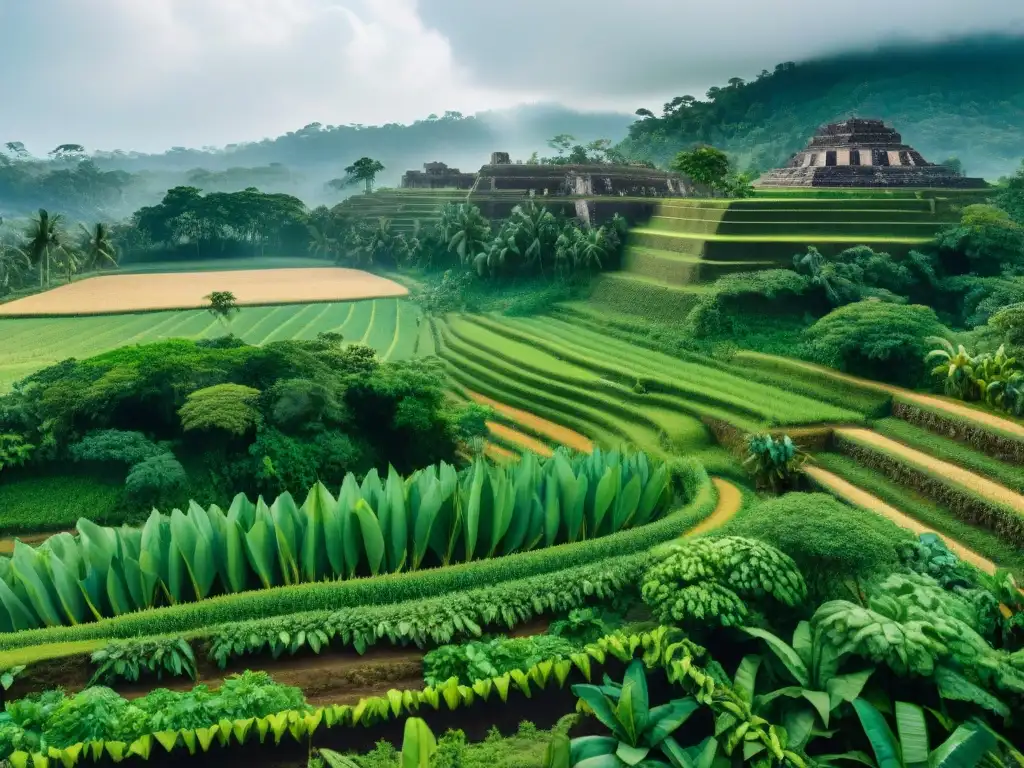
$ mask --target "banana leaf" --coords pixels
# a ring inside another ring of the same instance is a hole
[[[481,459],[477,459],[474,463],[470,477],[469,490],[463,517],[463,536],[465,551],[465,561],[469,562],[473,559],[480,527],[481,507],[485,482],[487,481],[487,470],[486,463]]]
[[[41,623],[35,612],[18,597],[6,579],[0,579],[0,600],[5,610],[11,624],[15,630],[33,629],[39,627]]]
[[[293,498],[290,493],[286,492],[276,498],[270,509],[276,538],[278,559],[283,582],[286,586],[299,583],[300,579],[298,563],[298,550],[301,539],[296,520],[299,514]]]
[[[363,549],[371,575],[378,575],[385,561],[385,548],[384,537],[377,519],[369,505],[364,499],[360,498],[356,503],[352,513],[357,520]]]
[[[618,496],[613,511],[612,532],[617,532],[627,526],[637,511],[642,490],[640,475],[633,475],[631,479],[627,482]]]
[[[245,533],[246,550],[250,564],[265,589],[281,584],[277,551],[277,535],[271,513],[261,498],[257,500],[254,525]]]
[[[544,536],[545,546],[552,546],[556,542],[561,518],[561,512],[559,502],[558,481],[556,473],[549,473],[545,480],[544,495]]]
[[[365,560],[358,520],[354,513],[357,504],[361,499],[361,493],[360,488],[354,476],[350,472],[345,478],[338,497],[338,515],[342,524],[342,540],[344,548],[344,560],[347,579],[355,576],[361,561]]]
[[[25,588],[34,612],[46,626],[59,626],[63,624],[63,617],[57,606],[56,596],[50,590],[51,579],[43,559],[49,554],[48,550],[38,551],[16,539],[14,553],[11,559],[13,573]]]
[[[324,505],[322,509],[323,531],[324,546],[327,559],[326,569],[334,578],[342,578],[346,575],[345,566],[345,553],[343,523],[340,515],[341,499],[336,499],[325,489],[326,497],[322,499]]]
[[[386,542],[388,567],[390,572],[400,572],[405,566],[408,558],[409,542],[409,524],[404,481],[394,468],[389,466],[389,473],[384,492],[390,515],[387,528],[382,527]]]
[[[318,482],[309,493],[302,509],[306,517],[306,527],[301,549],[301,575],[304,581],[313,582],[319,580],[328,574],[328,563],[324,523],[325,509],[336,507],[336,501],[323,484]]]

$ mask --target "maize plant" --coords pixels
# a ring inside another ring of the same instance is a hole
[[[494,468],[481,459],[461,473],[443,462],[402,478],[392,467],[384,480],[374,469],[360,482],[349,473],[336,496],[318,482],[300,506],[287,492],[268,504],[238,495],[226,511],[214,505],[206,509],[195,503],[167,515],[154,511],[142,527],[103,527],[83,518],[77,522],[78,535],[61,532],[34,549],[18,541],[11,559],[0,558],[0,631],[75,624],[158,606],[201,600],[210,596],[331,579],[344,579],[447,565],[579,541],[647,523],[666,513],[672,500],[666,466],[640,453],[596,452],[575,457],[561,450],[545,461],[528,454],[518,465]]]

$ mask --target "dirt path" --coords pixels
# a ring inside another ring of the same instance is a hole
[[[593,442],[587,438],[574,431],[536,416],[529,412],[512,407],[478,393],[466,390],[466,394],[476,403],[488,406],[512,420],[548,437],[555,442],[578,451],[589,453],[593,451]]]
[[[841,499],[849,503],[885,517],[897,525],[918,535],[925,533],[934,533],[944,541],[947,547],[961,559],[972,564],[988,574],[995,573],[996,567],[994,563],[962,545],[949,537],[924,525],[918,521],[838,476],[820,467],[812,466],[804,466],[804,472],[815,481]]]
[[[20,534],[8,537],[0,538],[0,555],[9,555],[13,554],[15,546],[15,540],[20,540],[22,543],[33,546],[37,546],[51,537],[56,535],[62,531],[48,531],[48,532]],[[77,530],[72,529],[63,532],[77,534]]]
[[[691,537],[703,534],[721,527],[735,516],[741,508],[743,499],[741,491],[733,484],[721,478],[715,478],[711,479],[719,494],[719,500],[711,515],[696,526],[685,533],[683,537]]]
[[[505,463],[517,461],[519,457],[516,453],[494,443],[487,443],[484,450],[485,455],[498,462]]]
[[[497,422],[489,421],[486,424],[490,433],[495,437],[506,443],[516,445],[525,450],[530,451],[542,457],[549,457],[553,455],[553,450],[546,444],[537,439]]]
[[[739,352],[737,358],[781,359],[794,366],[818,373],[821,375],[890,394],[910,403],[941,412],[965,421],[972,421],[980,425],[1010,434],[1020,439],[1024,439],[1024,424],[987,412],[974,409],[954,400],[920,393],[896,386],[861,378],[819,365],[803,361],[750,351]]]
[[[909,463],[925,469],[941,478],[945,478],[969,489],[986,499],[1024,513],[1024,496],[981,476],[950,463],[943,461],[872,431],[860,428],[836,429],[836,434],[854,441],[874,447],[903,459]]]

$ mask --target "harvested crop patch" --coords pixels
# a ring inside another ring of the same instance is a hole
[[[82,280],[0,306],[0,317],[114,314],[176,309],[204,308],[208,302],[203,298],[215,291],[228,291],[234,294],[239,306],[315,303],[404,296],[408,293],[406,288],[390,280],[358,270],[339,268],[243,270],[173,273],[109,275]]]

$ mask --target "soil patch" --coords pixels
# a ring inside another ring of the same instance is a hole
[[[466,390],[466,394],[476,403],[489,406],[510,419],[529,428],[539,434],[545,435],[555,442],[578,451],[589,453],[593,451],[593,442],[587,438],[574,431],[539,417],[526,411],[509,406],[480,394]]]
[[[543,457],[549,457],[553,455],[552,449],[544,443],[534,438],[498,422],[488,421],[486,424],[490,433],[496,438],[507,444],[515,445]]]
[[[204,297],[215,291],[231,291],[240,306],[331,302],[405,296],[409,292],[406,288],[388,279],[359,270],[340,268],[298,268],[292,269],[238,270],[172,273],[107,275],[85,279],[0,306],[0,316],[55,316],[111,314],[166,310],[203,308],[208,304]]]

